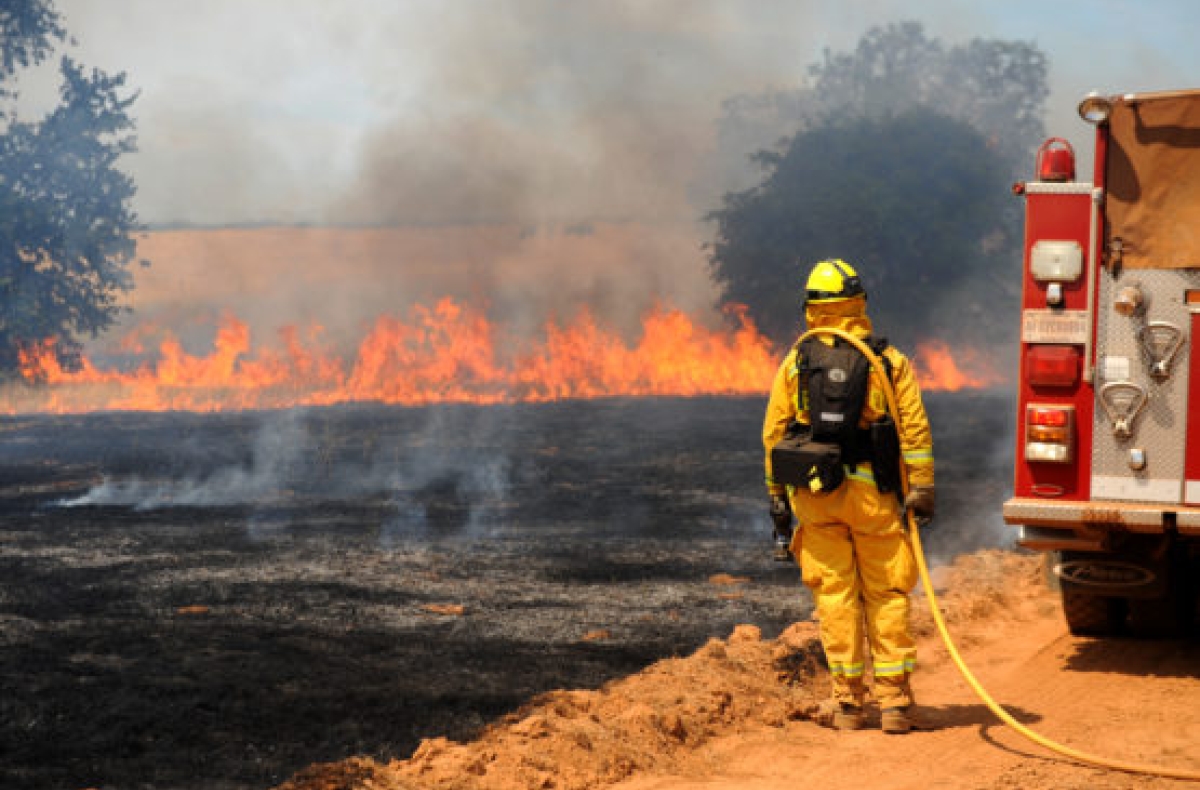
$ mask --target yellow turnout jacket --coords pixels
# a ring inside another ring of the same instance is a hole
[[[910,486],[930,486],[935,481],[931,431],[914,371],[906,356],[890,345],[882,352],[891,365],[899,419],[898,429],[902,457]],[[799,370],[798,347],[793,347],[778,369],[773,382],[763,427],[766,485],[771,495],[784,495],[787,487],[773,479],[771,452],[792,421],[809,424],[809,416],[799,390]],[[834,302],[810,304],[805,311],[809,329],[827,327],[841,329],[863,340],[872,334],[872,325],[866,314],[866,302],[863,295]],[[865,427],[888,412],[882,381],[883,373],[872,368],[868,394],[860,420],[860,427]],[[857,466],[859,473],[869,474],[869,463],[865,462]],[[823,341],[832,343],[832,336],[819,336]]]

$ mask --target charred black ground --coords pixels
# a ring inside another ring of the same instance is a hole
[[[752,622],[771,636],[809,610],[794,566],[772,563],[761,482],[760,399],[655,399],[489,407],[350,407],[236,415],[132,414],[13,418],[0,422],[5,451],[0,459],[0,786],[8,788],[266,788],[311,762],[351,756],[406,757],[423,737],[468,738],[484,723],[549,688],[591,688]],[[941,516],[926,542],[936,557],[1004,543],[997,510],[1010,484],[1007,442],[1013,407],[1005,394],[928,395],[935,430]],[[737,586],[712,583],[719,572],[747,579]]]

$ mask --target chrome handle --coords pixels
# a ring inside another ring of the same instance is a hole
[[[1119,439],[1128,439],[1132,434],[1132,426],[1135,419],[1145,405],[1148,393],[1140,386],[1128,381],[1106,383],[1101,389],[1099,399],[1112,424],[1114,436]]]
[[[1171,323],[1162,321],[1156,321],[1148,323],[1139,329],[1137,337],[1140,344],[1150,361],[1150,376],[1161,380],[1170,377],[1170,364],[1181,346],[1184,338],[1183,330]]]

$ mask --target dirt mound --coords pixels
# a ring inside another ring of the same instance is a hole
[[[536,698],[515,713],[493,724],[477,740],[461,744],[438,738],[424,741],[410,759],[385,764],[361,758],[307,768],[277,790],[333,790],[433,788],[560,788],[574,790],[610,786],[634,778],[694,774],[702,753],[719,742],[753,742],[805,718],[815,702],[827,695],[828,680],[814,622],[800,622],[786,629],[776,640],[764,640],[756,627],[739,625],[727,639],[714,639],[690,656],[660,661],[643,671],[594,691],[556,691]],[[1045,583],[1040,557],[995,550],[965,556],[936,574],[942,608],[965,648],[992,641],[1002,635],[1001,623],[1018,626],[1054,617],[1054,600]],[[932,668],[943,663],[944,651],[937,642],[925,601],[919,601],[913,624],[921,640],[922,663]]]
[[[757,628],[740,625],[727,640],[714,639],[690,657],[661,661],[641,672],[596,691],[557,691],[545,694],[488,728],[478,740],[463,745],[441,738],[425,740],[409,760],[384,765],[360,759],[309,768],[281,787],[287,790],[330,790],[334,788],[491,787],[582,789],[607,786],[639,773],[664,773],[679,768],[697,748],[718,734],[782,725],[786,719],[798,716],[803,703],[811,701],[810,680],[819,673],[819,646],[813,624],[804,622],[791,628],[775,642],[763,641]]]

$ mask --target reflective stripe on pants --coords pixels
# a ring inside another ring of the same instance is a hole
[[[804,582],[813,591],[822,643],[831,671],[835,700],[861,705],[866,690],[862,678],[865,663],[864,634],[870,645],[874,674],[874,696],[883,708],[912,704],[909,677],[915,665],[915,642],[909,631],[909,593],[917,581],[916,566],[894,494],[881,495],[873,484],[851,477],[834,492],[816,496],[804,491],[792,491],[792,506],[802,529],[799,554]]]

